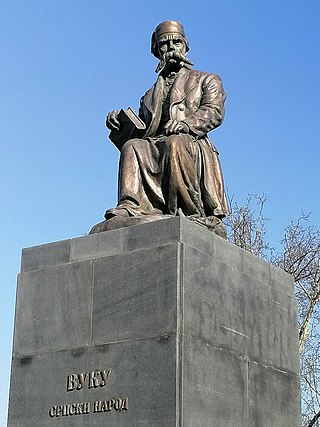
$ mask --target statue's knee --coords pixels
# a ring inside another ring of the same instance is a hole
[[[121,150],[121,152],[131,150],[132,148],[139,149],[140,146],[143,145],[144,141],[140,139],[136,138],[135,139],[131,139],[126,142],[123,146]]]
[[[182,148],[184,141],[184,136],[182,135],[169,135],[171,136],[167,137],[165,144],[166,144],[166,149],[170,151],[170,152],[175,151],[175,152],[180,149]]]

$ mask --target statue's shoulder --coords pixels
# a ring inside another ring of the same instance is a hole
[[[204,78],[221,80],[220,76],[217,74],[210,72],[201,71],[197,71],[203,79]]]
[[[199,70],[191,69],[187,69],[186,72],[190,77],[197,78],[201,80],[216,80],[220,82],[221,80],[220,76],[217,74],[209,72],[207,72]]]

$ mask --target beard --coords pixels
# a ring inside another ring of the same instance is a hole
[[[178,52],[172,51],[166,53],[162,56],[158,65],[155,71],[157,73],[164,69],[165,68],[182,68],[184,65],[187,69],[188,68],[194,64],[183,54]]]

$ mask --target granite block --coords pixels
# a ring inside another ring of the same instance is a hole
[[[94,261],[93,325],[93,343],[100,343],[109,342],[168,334],[176,331],[177,313],[177,298],[178,258],[179,244],[173,244],[132,252]]]
[[[294,299],[293,304],[295,304],[296,300],[294,296],[294,281],[293,276],[290,275],[283,270],[270,264],[270,283],[269,281],[270,286],[274,288],[292,298]]]
[[[213,250],[215,242],[217,245],[225,243],[224,239],[216,235],[210,230],[205,227],[186,219],[181,218],[181,236],[180,238],[181,242],[186,244],[191,247],[196,249],[211,256],[213,255]]]
[[[258,360],[263,363],[279,369],[297,373],[299,369],[298,344],[298,331],[296,317],[296,307],[291,298],[283,296],[280,304],[278,295],[278,301],[273,299],[271,293],[263,293],[251,283],[251,286],[247,288],[246,297],[246,333],[251,335],[250,348],[248,353],[254,360]]]
[[[22,269],[18,284],[8,427],[104,426],[119,427],[147,426],[226,427],[298,427],[300,419],[297,320],[297,305],[293,295],[292,280],[289,276],[221,238],[205,228],[182,217],[175,217],[153,222],[23,250]],[[50,409],[85,402],[92,404],[90,413],[55,417],[49,414]],[[92,411],[96,401],[114,405],[128,397],[128,408],[121,410]],[[107,383],[94,383],[92,375],[111,369]],[[91,377],[92,387],[87,387]],[[78,387],[83,380],[85,387]]]
[[[183,421],[181,425],[188,427],[210,427],[214,425],[216,427],[248,427],[247,388],[248,388],[247,377],[247,368],[248,364],[246,360],[220,348],[212,346],[203,341],[188,337],[183,337],[183,358],[184,362],[183,371],[183,394],[184,398],[183,409]]]
[[[173,242],[180,241],[180,231],[181,217],[173,217],[130,227],[124,229],[124,247],[126,252],[155,247]]]
[[[8,427],[25,426],[75,426],[79,427],[108,425],[112,427],[143,425],[176,426],[176,409],[175,405],[176,389],[176,380],[175,337],[169,337],[162,341],[155,338],[94,347],[90,346],[73,350],[45,353],[32,356],[28,358],[14,358],[13,363],[12,387],[16,390],[14,399],[11,403],[9,415],[10,422]],[[99,386],[89,388],[89,377],[85,378],[83,388],[67,391],[68,377],[74,374],[87,373],[101,370],[111,371],[106,384],[101,387],[102,381],[99,375]],[[53,406],[84,402],[90,402],[90,410],[88,414],[80,414],[72,416],[56,417],[50,417],[49,411]],[[94,412],[94,402],[119,398],[128,400],[128,410],[118,411],[113,410],[106,412]]]
[[[21,272],[38,269],[44,268],[48,266],[58,265],[66,263],[70,261],[70,240],[61,241],[47,244],[22,249]]]
[[[250,336],[246,333],[245,306],[245,289],[234,264],[229,268],[225,263],[218,261],[214,258],[195,249],[185,245],[184,250],[184,332],[193,336],[198,337],[209,343],[246,355]]]
[[[269,265],[265,263],[258,263],[258,274],[250,276],[241,271],[242,260],[238,258],[238,265],[235,258],[231,265],[216,259],[216,258],[184,245],[184,332],[210,343],[280,369],[298,372],[297,321],[296,303],[293,299],[274,288],[264,285],[260,280],[262,276],[269,277]],[[252,262],[258,261],[256,257],[251,257]],[[262,273],[262,267],[266,267],[266,272]]]
[[[249,253],[248,251],[243,250],[241,251],[242,265],[242,271],[245,276],[249,278],[256,283],[261,285],[270,286],[270,271],[269,264],[265,261],[258,257]]]
[[[249,418],[248,427],[269,427],[280,426],[301,427],[300,410],[299,379],[298,375],[294,375],[252,362],[250,362],[248,379],[249,385],[248,399],[249,405]]]
[[[91,304],[92,282],[92,262],[88,261],[80,263],[74,263],[21,273],[18,280],[14,344],[14,353],[22,355],[27,354],[32,354],[43,351],[69,349],[90,343],[91,333]]]
[[[222,238],[214,235],[213,238],[213,256],[215,260],[225,263],[229,267],[233,268],[237,268],[239,271],[242,270],[242,263],[243,255],[246,251],[233,244]],[[252,257],[251,253],[248,255]]]
[[[111,231],[93,234],[83,237],[76,238],[71,240],[71,261],[74,262],[80,261],[88,259],[94,259],[122,253],[124,250],[124,233],[122,228],[118,230],[111,230]]]

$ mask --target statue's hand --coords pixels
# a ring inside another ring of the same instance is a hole
[[[117,110],[113,110],[112,112],[108,113],[106,120],[106,127],[110,129],[110,130],[119,131],[120,127],[120,123],[118,120],[119,111]]]
[[[165,134],[168,136],[174,134],[185,133],[189,133],[189,127],[185,123],[177,121],[178,120],[169,120],[167,124],[165,126]]]

